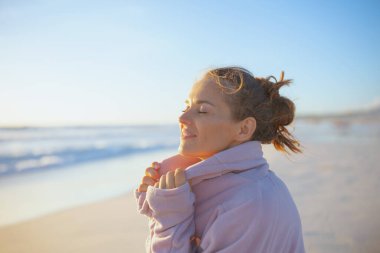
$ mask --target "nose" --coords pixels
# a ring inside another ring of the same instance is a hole
[[[189,116],[189,110],[184,112],[179,116],[179,118],[178,119],[180,124],[189,125],[191,122],[191,120]]]

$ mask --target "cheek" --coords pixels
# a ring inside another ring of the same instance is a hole
[[[224,120],[215,120],[211,122],[209,122],[203,127],[202,136],[202,143],[206,146],[223,146],[225,142],[229,142],[231,137],[231,126]]]
[[[209,119],[199,122],[198,128],[200,131],[202,136],[202,140],[206,141],[212,139],[213,139],[214,136],[217,135],[218,130],[221,123],[219,120],[215,119]]]

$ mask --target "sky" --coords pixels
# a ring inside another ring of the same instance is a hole
[[[237,65],[247,68],[256,76],[279,76],[281,71],[285,71],[285,77],[295,80],[291,85],[280,90],[280,94],[291,98],[296,104],[296,115],[333,113],[372,107],[380,104],[380,1],[199,1],[106,1],[0,0],[0,126],[45,126],[129,124],[167,124],[176,123],[192,85],[207,69],[230,65]]]

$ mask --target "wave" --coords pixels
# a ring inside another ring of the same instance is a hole
[[[93,147],[80,149],[70,148],[53,152],[48,154],[24,154],[16,157],[0,156],[0,176],[29,171],[27,172],[45,169],[50,169],[68,166],[81,163],[98,160],[106,159],[138,153],[149,152],[165,149],[173,149],[178,146],[173,144],[166,145],[160,144],[162,145],[156,145],[145,147],[122,146],[118,146],[103,148],[95,148]]]
[[[101,127],[72,127],[38,128],[18,128],[0,129],[0,176],[19,173],[50,169],[61,167],[66,167],[75,164],[111,158],[145,152],[149,152],[164,149],[173,149],[178,147],[178,140],[179,132],[177,126],[170,125],[168,126],[145,126]]]

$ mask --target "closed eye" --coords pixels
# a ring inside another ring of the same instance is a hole
[[[208,112],[203,110],[205,110],[202,105],[201,107],[200,105],[198,113],[203,113],[201,114],[206,113]],[[181,111],[184,112],[185,112],[189,110],[190,108],[191,107],[187,104],[185,109]]]
[[[182,111],[182,112],[186,112],[190,107],[188,106],[183,110]],[[204,114],[208,112],[202,111],[198,111],[199,114]]]

